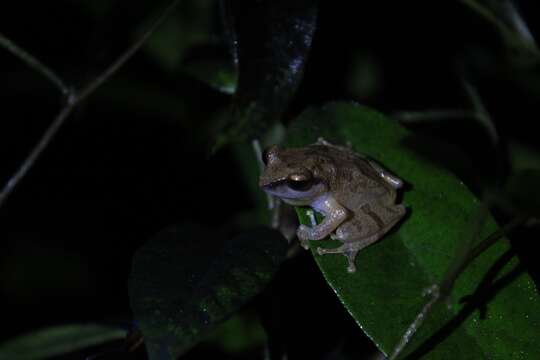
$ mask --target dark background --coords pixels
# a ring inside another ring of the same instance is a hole
[[[184,1],[170,21],[182,24],[177,32],[156,33],[156,38],[77,109],[0,212],[0,340],[41,327],[70,322],[96,321],[129,327],[131,319],[127,289],[132,253],[151,236],[167,225],[187,220],[217,228],[229,224],[239,212],[251,209],[254,204],[244,185],[241,170],[227,147],[207,159],[207,140],[212,119],[229,104],[230,99],[184,71],[183,64],[197,56],[199,48],[225,46],[218,10],[213,1]],[[482,127],[468,118],[411,125],[414,130],[426,133],[458,146],[472,162],[475,174],[460,174],[479,195],[486,186],[501,184],[512,170],[511,156],[522,156],[518,149],[528,149],[524,162],[540,165],[538,134],[535,130],[540,96],[540,69],[537,64],[522,66],[523,56],[506,46],[493,26],[458,1],[406,1],[364,1],[360,3],[320,1],[319,22],[304,78],[285,118],[290,119],[306,107],[334,100],[355,100],[389,114],[430,109],[471,109],[462,81],[464,77],[477,89],[502,138],[501,148],[494,148]],[[0,32],[59,73],[70,84],[76,86],[93,78],[131,45],[163,3],[119,0],[84,2],[65,1],[4,3],[0,12]],[[62,99],[54,87],[3,48],[0,52],[0,182],[5,184],[60,109]],[[360,337],[360,331],[332,295],[309,257],[304,254],[283,269],[279,279],[279,303],[288,300],[282,316],[288,320],[287,331],[317,340],[317,328],[305,329],[314,314],[307,304],[316,300],[318,309],[326,305],[328,312],[319,319],[335,330],[336,344],[341,336]],[[540,34],[538,14],[533,7],[534,1],[518,1],[522,14],[536,39]]]

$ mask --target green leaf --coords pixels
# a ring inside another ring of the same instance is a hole
[[[135,254],[129,286],[131,306],[144,336],[150,359],[174,359],[203,339],[208,333],[242,306],[265,287],[285,257],[287,243],[277,231],[265,228],[259,228],[250,232],[229,240],[224,239],[204,228],[188,224],[171,227],[163,231],[145,245]]]
[[[224,59],[203,58],[201,59],[191,59],[182,66],[185,73],[208,85],[219,92],[230,95],[235,93],[237,85],[237,74],[235,68]]]
[[[110,341],[125,338],[127,331],[117,328],[94,324],[72,324],[47,328],[17,337],[0,345],[0,360],[31,360],[44,359],[65,354],[97,345]]]
[[[231,115],[221,130],[216,140],[216,148],[235,140],[259,136],[273,124],[280,119],[296,89],[301,79],[315,30],[317,14],[317,2],[312,0],[291,1],[287,0],[275,0],[273,1],[226,1],[227,14],[231,17],[228,22],[234,25],[233,57],[238,59],[238,86]]]
[[[211,36],[211,22],[213,1],[209,0],[185,0],[180,2],[178,9],[172,14],[156,29],[152,35],[145,43],[143,49],[146,53],[153,57],[158,64],[168,71],[173,72],[178,69],[186,52],[190,47],[201,44],[208,43]]]
[[[340,255],[316,255],[317,246],[336,247],[342,243],[329,240],[310,242],[314,256],[327,281],[358,324],[385,354],[389,354],[428,299],[421,296],[423,290],[442,280],[456,253],[471,245],[467,242],[474,234],[476,243],[498,228],[490,215],[480,217],[480,203],[460,180],[447,170],[431,160],[432,153],[442,145],[429,139],[414,136],[397,123],[368,108],[348,103],[335,103],[320,109],[312,109],[305,112],[294,122],[289,133],[288,146],[302,146],[314,142],[320,136],[331,142],[344,144],[349,142],[355,150],[375,159],[404,180],[410,188],[403,193],[403,202],[408,208],[408,217],[392,232],[378,242],[359,253],[356,260],[357,273],[347,274],[345,257]],[[417,334],[409,350],[416,349],[415,356],[428,354],[422,359],[492,359],[533,358],[538,355],[537,331],[540,324],[540,303],[533,283],[528,275],[522,271],[515,257],[508,256],[509,245],[506,240],[497,243],[475,260],[457,280],[448,307],[444,305],[437,307]],[[310,225],[304,210],[299,210],[301,223]],[[459,302],[468,299],[464,305]]]
[[[256,348],[260,348],[266,343],[267,339],[266,334],[256,315],[243,311],[233,316],[216,328],[208,340],[209,343],[216,345],[223,351],[230,354],[239,354]]]

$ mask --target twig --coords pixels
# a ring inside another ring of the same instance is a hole
[[[441,294],[443,298],[448,296],[456,280],[467,267],[471,263],[481,254],[494,244],[506,234],[512,231],[516,228],[526,223],[529,218],[520,216],[512,220],[504,226],[491,234],[470,251],[464,257],[448,270],[443,280],[440,285]]]
[[[472,10],[492,24],[501,34],[501,35],[515,46],[524,48],[531,52],[536,58],[540,58],[540,51],[534,42],[531,42],[529,38],[523,36],[519,30],[516,31],[508,26],[495,15],[488,7],[481,4],[475,0],[461,0],[461,2],[468,6]]]
[[[398,111],[390,116],[403,124],[411,124],[436,121],[442,121],[466,119],[471,119],[477,121],[481,126],[485,128],[490,139],[495,146],[499,143],[499,137],[496,128],[479,95],[477,90],[466,80],[462,79],[463,86],[472,105],[473,109],[469,110],[451,109],[436,109],[421,111]]]
[[[394,360],[402,353],[405,348],[409,343],[416,332],[424,322],[434,306],[440,299],[440,293],[438,285],[434,285],[424,294],[432,297],[423,307],[414,320],[409,326],[402,337],[398,343],[395,347],[389,359],[390,360]]]
[[[494,145],[499,145],[499,138],[497,130],[492,119],[484,105],[479,94],[477,90],[473,85],[463,78],[462,82],[468,97],[472,104],[476,114],[475,118],[486,130],[490,139]]]
[[[68,94],[70,90],[63,80],[50,69],[38,60],[23,49],[21,48],[12,41],[0,33],[0,45],[17,57],[27,65],[31,68],[39,73],[45,77],[59,89],[64,95]]]
[[[33,57],[21,49],[15,46],[12,42],[0,35],[0,45],[4,46],[21,58],[29,65],[48,77],[52,76],[51,80],[61,88],[63,93],[67,95],[66,102],[64,106],[27,157],[21,165],[8,181],[0,193],[0,208],[3,206],[9,196],[15,189],[37,160],[55,136],[75,107],[86,98],[108,79],[122,66],[127,62],[173,10],[177,5],[180,0],[173,0],[163,11],[147,30],[143,34],[140,39],[136,42],[111,65],[101,74],[91,81],[79,91],[75,91],[64,85],[62,81]]]
[[[448,270],[442,281],[439,285],[435,284],[426,293],[432,297],[423,307],[414,320],[409,326],[389,357],[389,360],[394,360],[398,358],[409,343],[419,328],[427,318],[436,304],[446,299],[450,293],[456,280],[467,267],[471,263],[481,254],[494,244],[506,234],[518,227],[526,223],[527,217],[517,217],[503,227],[494,232],[472,249],[468,253],[452,266]]]
[[[0,208],[2,207],[9,196],[28,172],[59,130],[65,120],[75,107],[76,103],[73,96],[70,96],[65,105],[55,118],[51,125],[48,128],[41,138],[21,165],[8,181],[0,194]]]
[[[163,11],[158,17],[134,44],[101,74],[99,75],[93,80],[79,91],[77,97],[77,103],[83,100],[105,82],[137,52],[144,43],[162,23],[174,9],[180,0],[173,0]]]
[[[448,109],[432,109],[434,110],[416,111],[398,111],[390,116],[395,119],[404,124],[413,123],[430,122],[434,120],[441,121],[469,118],[476,119],[477,115],[476,112],[470,110]]]

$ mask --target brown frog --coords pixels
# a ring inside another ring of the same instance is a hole
[[[320,138],[317,142],[303,148],[282,149],[273,145],[264,152],[263,157],[265,168],[260,178],[259,185],[266,192],[281,199],[286,203],[297,206],[309,206],[325,216],[321,223],[312,227],[300,225],[297,231],[297,235],[303,247],[307,248],[307,240],[321,240],[328,236],[343,243],[340,247],[330,249],[318,248],[318,254],[344,254],[348,261],[348,272],[356,272],[354,260],[360,250],[378,240],[404,216],[406,209],[403,205],[395,203],[397,190],[402,187],[403,182],[376,163],[346,147],[334,145]]]

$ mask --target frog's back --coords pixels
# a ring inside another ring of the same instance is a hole
[[[371,166],[370,162],[366,158],[351,151],[346,152],[340,151],[331,151],[333,156],[339,157],[339,163],[343,164],[336,169],[336,180],[331,190],[338,201],[350,209],[358,208],[364,204],[379,199],[383,202],[393,202],[396,192],[387,182],[382,179],[378,171]]]

